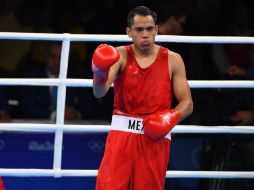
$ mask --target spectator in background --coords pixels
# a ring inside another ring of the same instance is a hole
[[[21,0],[18,0],[14,2],[5,0],[2,4],[2,0],[1,2],[0,17],[0,31],[7,32],[33,32],[34,30],[33,26],[29,23],[24,20],[27,18],[24,14],[19,14],[20,12],[20,8]],[[29,51],[31,46],[31,41],[27,40],[23,41],[17,40],[1,40],[0,47],[0,61],[1,59],[0,69],[1,69],[11,74],[15,73],[18,64]]]
[[[247,58],[247,61],[245,65],[245,67],[243,67],[235,65],[230,66],[226,71],[227,75],[228,75],[233,78],[238,78],[244,80],[253,80],[254,76],[254,45],[249,45],[247,51],[246,50],[247,55],[245,59],[246,60]]]
[[[239,92],[239,96],[235,97],[235,100],[236,98],[238,104],[237,108],[234,113],[230,116],[230,120],[235,124],[246,125],[253,125],[254,123],[254,107],[253,98],[254,94],[253,89],[246,89],[248,90],[244,90],[244,92]],[[235,79],[248,80],[253,80],[254,78],[254,45],[250,45],[247,52],[248,54],[247,58],[248,60],[246,66],[247,67],[242,67],[234,65],[235,66],[230,66],[227,71],[228,75]],[[242,93],[241,97],[240,93]]]
[[[160,16],[158,18],[158,34],[167,35],[179,35],[183,33],[183,27],[186,21],[186,14],[181,6],[175,3],[163,3],[165,4],[161,4],[160,12]]]
[[[228,35],[231,36],[252,36],[253,32],[250,27],[251,27],[250,18],[250,11],[246,4],[240,3],[234,10],[232,14],[232,23],[230,23],[228,31]],[[226,55],[228,59],[229,63],[229,68],[233,66],[241,67],[243,68],[247,66],[248,58],[248,45],[246,44],[231,44],[227,46],[226,47]]]
[[[226,80],[243,80],[250,76],[246,75],[245,71],[251,72],[250,62],[249,57],[249,44],[216,44],[212,46],[212,59],[216,68],[218,75],[217,79]],[[246,109],[242,102],[245,102],[247,94],[250,92],[246,92],[252,89],[217,89],[217,96],[215,96],[215,110],[220,110],[213,115],[217,118],[217,122],[221,125],[233,125],[238,124],[232,121],[235,120],[231,117],[239,110]],[[229,36],[251,36],[253,33],[251,26],[251,13],[247,3],[245,2],[240,2],[232,4],[231,11],[226,17],[227,19],[226,27],[224,35]]]
[[[21,91],[21,101],[20,99],[21,107],[21,113],[23,118],[36,119],[50,119],[54,120],[55,118],[56,111],[57,91],[57,87],[46,87],[31,86],[27,87],[23,87]],[[61,43],[55,42],[49,42],[46,46],[45,55],[45,59],[43,63],[34,64],[34,68],[30,69],[25,75],[25,78],[58,78],[60,65]],[[75,95],[76,91],[71,89],[69,91],[67,90],[66,102],[65,113],[65,120],[72,120],[80,118],[79,113],[75,107]]]
[[[254,95],[254,89],[251,88],[236,90],[233,96],[231,101],[232,107],[232,111],[227,118],[229,125],[254,126],[254,103],[253,99]],[[254,148],[253,135],[246,137],[246,135],[238,135],[237,138],[239,139],[232,139],[231,141],[235,146],[236,155],[234,156],[239,159],[240,167],[236,168],[230,168],[230,170],[254,171],[254,160],[253,156]],[[244,67],[239,66],[235,65],[228,67],[227,73],[231,78],[237,80],[237,79],[242,80],[254,80],[254,45],[250,45],[247,50],[248,57],[246,57],[247,61]],[[245,188],[243,186],[243,184],[237,185],[241,188],[250,190],[253,188],[254,184],[253,180],[246,180]],[[236,187],[237,182],[232,182],[232,187]]]
[[[222,79],[230,79],[231,77],[228,73],[228,68],[229,70],[231,66],[235,66],[243,68],[246,67],[248,54],[248,45],[246,44],[225,44],[227,45],[219,44],[215,44],[217,45],[213,45],[212,52],[212,57],[215,65]],[[231,14],[227,15],[228,19],[228,23],[226,27],[225,35],[228,36],[249,36],[253,35],[253,32],[251,28],[251,23],[250,16],[251,16],[249,8],[244,2],[240,2],[233,7],[232,10]]]

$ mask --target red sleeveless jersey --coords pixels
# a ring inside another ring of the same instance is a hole
[[[138,64],[131,46],[126,46],[127,52],[127,61],[125,67],[122,72],[120,76],[114,81],[114,109],[113,114],[117,114],[133,116],[141,116],[164,110],[170,108],[172,100],[172,96],[171,83],[169,74],[168,53],[168,48],[160,47],[159,51],[155,60],[149,67],[142,69]]]

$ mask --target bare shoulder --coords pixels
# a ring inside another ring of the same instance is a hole
[[[116,48],[120,55],[120,58],[119,63],[123,66],[125,63],[127,59],[127,51],[125,46],[120,46],[116,47]]]
[[[180,54],[172,51],[170,50],[168,50],[168,56],[169,64],[174,66],[175,65],[180,65],[184,64],[183,61],[183,60]]]
[[[180,72],[185,71],[185,68],[183,60],[180,54],[172,51],[170,49],[168,52],[168,58],[169,68],[171,68],[170,71],[171,76],[173,73],[177,73]]]
[[[117,46],[119,47],[115,47],[120,54],[121,55],[127,54],[126,53],[126,47],[124,46]]]
[[[182,60],[182,58],[180,54],[170,50],[168,50],[169,61],[170,60],[174,61],[178,61]]]

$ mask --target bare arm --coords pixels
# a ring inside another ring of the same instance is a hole
[[[107,81],[104,83],[96,83],[94,79],[93,82],[93,93],[96,98],[100,98],[104,96],[105,96],[105,95],[109,89],[116,77],[119,69],[120,69],[120,65],[119,62],[117,62],[113,65],[112,65],[109,72]]]
[[[181,112],[182,118],[183,119],[190,115],[192,113],[193,109],[193,103],[190,88],[186,77],[186,73],[184,63],[180,55],[176,53],[170,52],[169,53],[169,63],[171,70],[171,77],[174,94],[178,102],[178,103],[175,108]]]

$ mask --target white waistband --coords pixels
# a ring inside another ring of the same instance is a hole
[[[144,134],[143,127],[143,119],[141,118],[130,117],[126,116],[118,115],[113,115],[112,118],[111,126],[110,130],[124,131],[127,132],[138,134]],[[171,140],[171,134],[170,132],[164,137],[166,138],[170,140]]]

